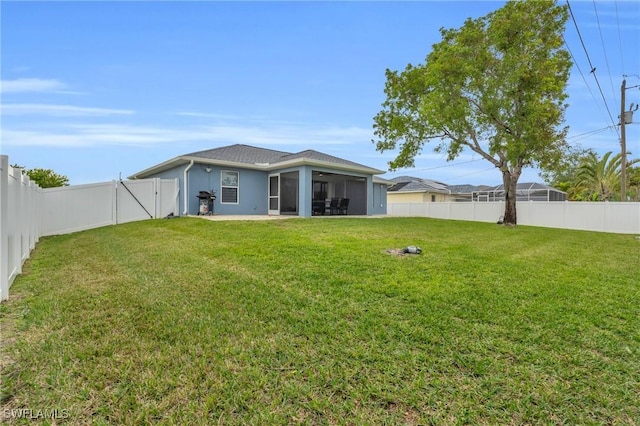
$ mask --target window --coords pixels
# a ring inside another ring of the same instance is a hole
[[[431,195],[431,202],[436,202],[436,195]]]
[[[232,204],[238,204],[239,196],[238,197],[239,189],[239,172],[221,170],[221,203]]]

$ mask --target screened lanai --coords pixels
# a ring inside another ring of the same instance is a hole
[[[518,183],[516,189],[516,201],[566,201],[568,197],[566,193],[550,186],[539,183]],[[483,202],[492,201],[505,201],[505,193],[503,184],[496,187],[484,190],[473,191],[472,196],[473,201]]]
[[[367,215],[367,191],[366,178],[359,176],[319,171],[313,171],[313,194],[314,214],[332,214],[332,210],[330,206],[331,200],[348,200],[347,209],[340,211],[340,214],[355,215]]]

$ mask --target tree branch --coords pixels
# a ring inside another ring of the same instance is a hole
[[[489,117],[496,123],[503,128],[504,128],[507,133],[512,134],[512,131],[510,127],[505,123],[501,120],[495,117],[491,114],[487,112],[482,108],[478,102],[471,98],[463,96],[461,96],[462,98],[466,100],[473,105],[483,114]]]
[[[472,127],[468,126],[467,131],[471,136],[472,142],[473,140],[473,145],[467,143],[467,147],[468,146],[475,152],[479,154],[488,161],[492,163],[496,167],[500,168],[500,163],[492,156],[484,150],[483,150],[478,141],[477,135],[475,131]]]

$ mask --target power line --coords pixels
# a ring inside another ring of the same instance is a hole
[[[600,36],[602,46],[606,65],[607,66],[607,70],[609,77],[613,98],[617,102],[616,92],[615,92],[612,78],[610,69],[605,45],[600,22],[595,0],[593,0],[593,5]]]
[[[584,41],[580,32],[569,2],[568,0],[567,1],[567,5],[578,35],[584,51],[585,53],[591,69],[590,73],[595,73],[596,68],[592,65],[588,52],[584,43]]]
[[[573,21],[581,43],[591,69],[590,73],[593,74],[595,80],[604,103],[610,119],[612,124],[616,126],[616,124],[614,120],[599,82],[596,73],[595,74],[596,69],[592,63],[585,45],[576,20],[570,5],[569,0],[566,1],[572,20]],[[616,132],[618,133],[618,138],[620,135],[616,127]]]
[[[486,169],[462,175],[461,175],[454,177],[448,178],[448,180],[454,180],[465,177],[482,173],[485,173],[489,171],[495,170],[495,167],[491,167],[491,168]]]
[[[415,170],[407,168],[408,169],[402,169],[402,170],[390,173],[390,175],[392,175],[404,173],[409,171],[414,172],[418,172],[434,170],[444,168],[457,166],[462,164],[466,164],[478,161],[482,161],[484,159],[482,158],[477,158],[479,159],[474,159],[462,162],[458,162],[445,165],[438,166],[427,168],[419,169],[415,169]]]
[[[574,64],[578,70],[587,88],[593,99],[596,104],[600,109],[600,105],[597,100],[591,89],[591,88],[586,79],[579,65],[568,44],[566,40],[563,35],[562,37],[566,47],[569,52]]]
[[[573,142],[578,142],[588,138],[592,136],[594,136],[607,130],[611,130],[613,126],[607,126],[605,128],[589,132],[579,135],[577,135],[572,137],[576,140]],[[579,138],[580,139],[575,139],[575,138]]]
[[[401,171],[390,173],[392,175],[396,174],[405,173],[411,171],[410,173],[427,171],[457,166],[459,165],[471,163],[485,160],[482,158],[476,158],[478,159],[467,160],[469,161],[460,162],[439,166],[428,168],[418,169],[414,170],[408,169],[404,169]],[[485,173],[489,171],[495,170],[495,166],[492,166],[489,168],[472,172],[452,177],[447,178],[448,181],[450,181],[478,174]]]
[[[611,126],[609,126],[602,128],[594,130],[593,130],[580,134],[567,137],[567,139],[571,139],[578,138],[584,136],[596,134],[602,132],[611,128]]]

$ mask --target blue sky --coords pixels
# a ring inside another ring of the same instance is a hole
[[[378,153],[371,142],[373,118],[384,100],[385,69],[403,69],[409,63],[422,64],[433,43],[440,41],[439,27],[459,28],[467,17],[477,18],[503,6],[502,2],[26,2],[1,1],[0,6],[1,32],[1,153],[26,168],[50,168],[69,177],[72,185],[97,182],[124,177],[181,154],[238,143],[292,152],[313,149],[384,170],[394,152]],[[571,6],[606,103],[597,85],[572,20],[568,21],[565,39],[576,60],[569,83],[567,121],[570,128],[569,141],[602,153],[620,150],[618,133],[612,127],[620,112],[620,88],[623,74],[627,74],[627,86],[640,86],[640,1],[575,1]],[[501,184],[500,173],[488,163],[469,152],[448,163],[427,144],[412,169],[386,174],[389,178],[404,174],[430,178],[452,184]],[[634,158],[640,157],[640,110],[627,128],[627,145]],[[627,105],[640,102],[640,90],[636,87],[626,91]],[[525,172],[520,181],[540,181],[535,169]]]

